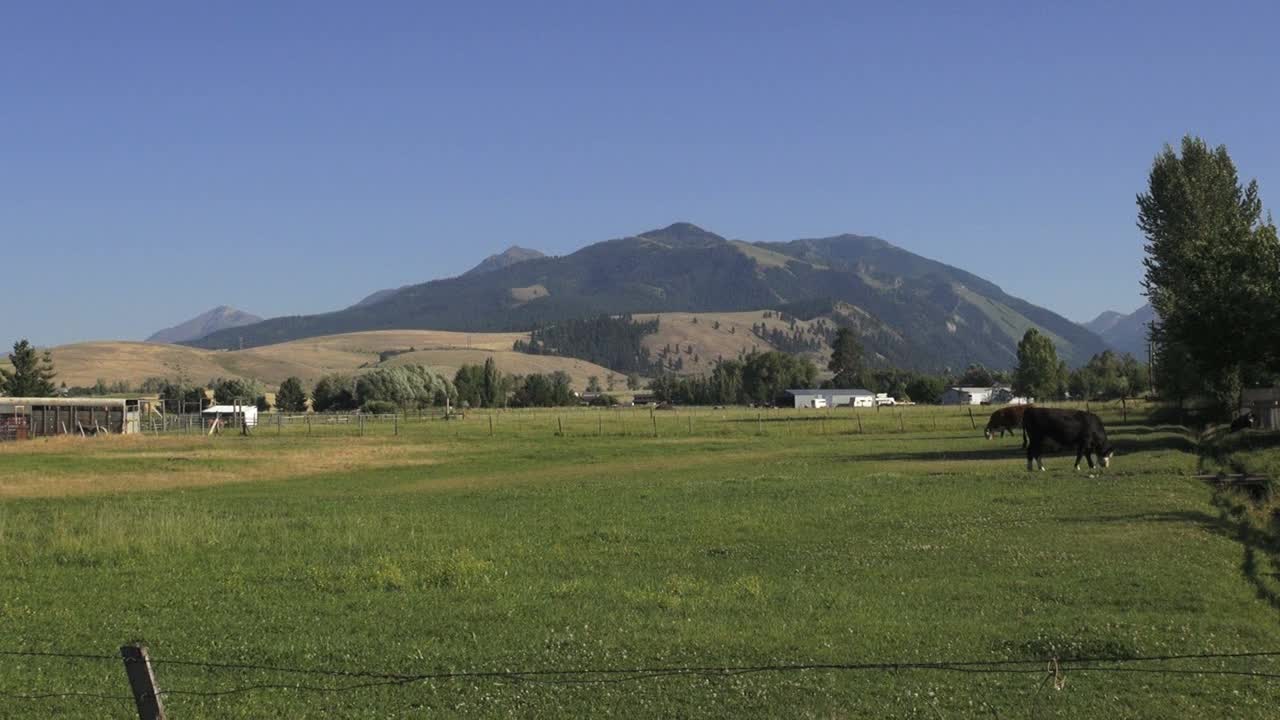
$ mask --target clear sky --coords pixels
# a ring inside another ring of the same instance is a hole
[[[1190,132],[1227,145],[1245,177],[1257,177],[1269,208],[1280,202],[1280,2],[695,2],[311,2],[10,3],[0,31],[0,343],[25,336],[42,345],[88,339],[136,339],[222,303],[266,316],[337,310],[380,288],[456,274],[513,243],[563,255],[587,244],[687,220],[734,239],[782,240],[850,232],[877,235],[908,249],[986,276],[1007,291],[1081,321],[1107,308],[1129,311],[1140,305],[1141,246],[1133,205],[1156,151]]]

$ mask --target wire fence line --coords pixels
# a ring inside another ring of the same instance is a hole
[[[981,675],[1035,676],[1041,678],[1036,690],[1051,682],[1060,690],[1069,674],[1121,673],[1130,674],[1242,678],[1270,682],[1280,680],[1280,667],[1266,669],[1212,666],[1185,667],[1184,662],[1259,660],[1280,661],[1280,650],[1189,653],[1140,656],[1074,656],[1001,660],[981,659],[921,661],[912,660],[848,662],[778,663],[751,665],[678,665],[599,668],[595,667],[524,669],[460,670],[408,673],[361,669],[304,667],[177,658],[148,658],[150,665],[191,667],[221,672],[270,673],[360,681],[323,684],[303,682],[251,682],[207,689],[157,688],[154,696],[222,697],[262,691],[285,691],[301,693],[350,693],[365,689],[403,687],[415,684],[464,680],[551,685],[621,684],[666,678],[688,677],[712,680],[752,675],[815,672],[868,673],[936,672]],[[25,701],[68,699],[116,701],[138,701],[137,695],[69,690],[29,690],[23,693],[0,688],[0,697]],[[26,650],[0,650],[0,657],[77,661],[139,662],[132,658],[100,653]]]
[[[392,414],[350,413],[260,413],[250,435],[340,437],[397,435],[408,429],[415,437],[452,438],[511,437],[546,434],[561,437],[658,437],[691,436],[732,437],[761,436],[808,437],[821,435],[844,436],[951,432],[981,435],[991,412],[999,408],[988,406],[897,405],[874,408],[770,408],[690,406],[515,408],[455,408],[435,407]],[[1110,402],[1100,403],[1051,404],[1066,407],[1090,408],[1120,432],[1131,422],[1147,424],[1153,406],[1147,404]],[[154,435],[209,434],[211,419],[197,415],[153,415],[142,423],[141,432]],[[226,431],[240,428],[234,421],[225,426]]]

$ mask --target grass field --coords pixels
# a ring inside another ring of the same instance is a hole
[[[0,649],[113,655],[127,641],[147,642],[171,718],[351,717],[1151,717],[1274,718],[1280,681],[1233,673],[1280,673],[1280,657],[1134,660],[1141,657],[1280,651],[1278,611],[1254,580],[1272,570],[1230,524],[1228,504],[1192,476],[1204,465],[1187,433],[1105,413],[1121,454],[1104,474],[1072,473],[1072,457],[1054,456],[1046,473],[1026,473],[1016,439],[985,441],[957,409],[909,408],[905,412],[793,411],[522,411],[366,427],[363,437],[348,427],[260,427],[253,436],[66,439],[0,445]],[[134,717],[119,660],[7,656],[0,669],[0,716]],[[758,668],[748,672],[511,676],[516,671]],[[265,666],[397,674],[495,673],[429,680],[290,673]],[[870,663],[1009,662],[1024,664],[939,669],[867,667]],[[760,667],[854,663],[844,670],[764,670]],[[19,699],[12,696],[61,692],[116,696]],[[256,669],[179,664],[173,660],[263,666]],[[1062,674],[1045,673],[1055,656]]]

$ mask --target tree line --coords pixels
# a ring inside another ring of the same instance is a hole
[[[658,331],[659,319],[644,322],[636,321],[629,315],[614,316],[599,315],[591,318],[572,319],[535,327],[531,332],[529,341],[518,340],[512,345],[515,351],[532,354],[553,355],[583,359],[625,373],[649,373],[653,366],[648,350],[643,346],[643,338]]]

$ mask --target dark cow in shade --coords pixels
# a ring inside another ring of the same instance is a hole
[[[1230,433],[1238,432],[1248,428],[1254,427],[1255,421],[1251,411],[1247,411],[1233,420],[1230,426]]]
[[[1097,415],[1084,411],[1031,407],[1024,412],[1023,427],[1028,438],[1027,457],[1027,471],[1034,470],[1033,462],[1043,471],[1042,455],[1045,441],[1051,440],[1065,448],[1075,447],[1077,453],[1074,469],[1078,470],[1081,458],[1087,458],[1090,469],[1095,466],[1093,455],[1097,456],[1102,467],[1108,467],[1114,451],[1107,439],[1105,428]]]
[[[1001,437],[1004,437],[1006,431],[1013,435],[1022,429],[1023,419],[1027,406],[1016,405],[1003,408],[992,413],[984,432],[986,439],[992,439],[998,431]],[[1023,447],[1026,448],[1027,440],[1025,432],[1023,432]]]

